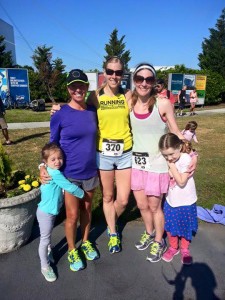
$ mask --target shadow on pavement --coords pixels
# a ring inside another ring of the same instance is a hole
[[[190,279],[192,287],[195,291],[196,295],[196,299],[202,299],[206,300],[208,299],[219,300],[219,298],[213,293],[217,286],[217,283],[214,274],[210,268],[204,263],[195,263],[187,267],[184,264],[179,272],[176,271],[172,263],[171,265],[173,268],[176,275],[175,280],[170,280],[166,278],[165,274],[162,274],[164,278],[169,285],[173,285],[175,288],[173,296],[173,300],[184,299],[184,295],[185,287],[187,280]]]

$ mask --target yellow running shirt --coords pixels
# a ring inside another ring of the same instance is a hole
[[[121,91],[115,96],[109,96],[105,94],[103,90],[101,90],[98,97],[98,106],[97,110],[98,122],[97,150],[102,151],[103,140],[107,139],[108,140],[114,140],[112,141],[120,140],[119,143],[123,143],[123,151],[131,150],[132,146],[132,139],[131,132],[129,124],[129,110],[125,96]]]

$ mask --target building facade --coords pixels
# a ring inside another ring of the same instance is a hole
[[[14,36],[14,31],[13,26],[1,19],[0,20],[0,35],[4,36],[5,40],[6,51],[11,51],[13,64],[15,65],[17,64],[16,59],[15,41]]]

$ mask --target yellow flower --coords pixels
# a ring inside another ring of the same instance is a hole
[[[21,184],[19,187],[19,189],[23,189],[23,188],[25,184]]]
[[[30,184],[26,184],[23,186],[23,190],[26,191],[26,192],[31,190],[31,185]]]
[[[34,181],[33,181],[31,185],[34,187],[38,187],[39,186],[39,182],[36,180]]]
[[[17,183],[20,185],[25,184],[25,180],[21,180]]]
[[[26,175],[25,178],[25,179],[29,179],[31,176],[30,175]]]

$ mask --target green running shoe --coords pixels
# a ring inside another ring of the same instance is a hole
[[[120,243],[121,243],[119,238],[117,234],[112,234],[111,236],[110,234],[110,239],[108,245],[109,247],[109,251],[111,254],[120,252],[121,250]]]
[[[93,247],[91,242],[87,240],[88,241],[83,242],[81,245],[81,249],[85,256],[87,260],[91,260],[89,261],[95,260],[99,258],[99,256],[95,249]]]
[[[77,249],[74,249],[68,252],[68,260],[70,264],[70,269],[73,271],[78,271],[84,269],[84,265],[80,257]]]

